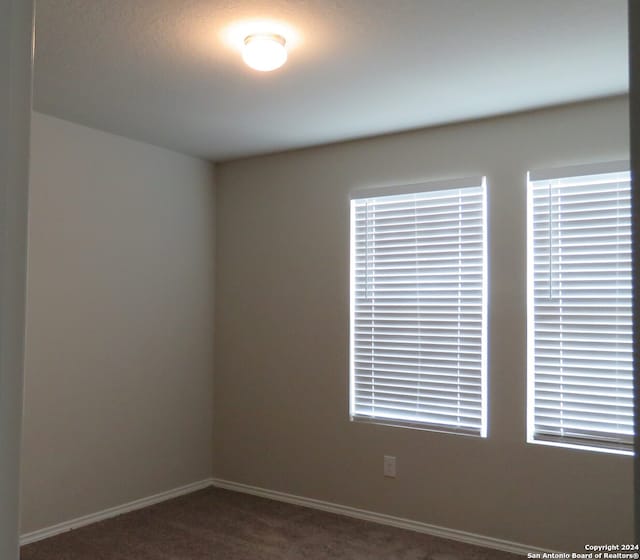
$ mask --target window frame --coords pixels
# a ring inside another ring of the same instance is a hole
[[[536,428],[535,407],[536,403],[535,384],[535,312],[534,221],[534,210],[533,197],[534,183],[557,180],[570,179],[609,174],[630,172],[630,163],[627,159],[607,162],[576,165],[528,171],[526,178],[526,198],[527,212],[526,221],[527,301],[526,305],[527,323],[527,360],[526,381],[527,387],[526,410],[527,429],[526,440],[528,444],[551,446],[560,448],[592,452],[634,456],[633,443],[631,449],[625,448],[604,439],[600,440],[585,437],[582,441],[576,437],[568,437],[564,441],[561,435],[556,437],[550,436],[544,438],[536,437]]]
[[[350,216],[349,287],[349,363],[348,367],[349,383],[349,417],[352,422],[364,423],[484,438],[488,436],[488,280],[489,273],[488,252],[488,190],[486,176],[474,176],[463,178],[430,181],[401,185],[361,188],[349,193]],[[480,427],[478,431],[462,429],[452,426],[409,421],[384,417],[373,417],[358,415],[355,410],[356,391],[355,382],[355,298],[356,280],[355,276],[356,246],[356,225],[354,200],[359,199],[461,189],[471,187],[481,187],[482,213],[482,254],[481,311],[480,374],[480,392],[481,406]]]

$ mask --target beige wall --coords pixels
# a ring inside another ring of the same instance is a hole
[[[394,515],[525,544],[579,552],[586,543],[632,543],[632,458],[525,444],[526,330],[525,172],[530,169],[628,158],[628,99],[618,98],[568,107],[226,163],[217,170],[216,363],[214,402],[214,475],[221,478]],[[486,174],[489,191],[489,438],[484,439],[350,422],[348,416],[348,311],[349,191],[359,187],[396,184]],[[398,478],[382,478],[382,455],[397,455]]]
[[[32,171],[29,227],[26,370],[22,500],[22,533],[28,532],[206,478],[211,475],[211,397],[213,368],[214,192],[212,165],[192,158],[35,113],[33,122]]]

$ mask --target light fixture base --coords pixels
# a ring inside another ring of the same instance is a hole
[[[286,41],[284,37],[278,34],[266,33],[254,33],[245,37],[244,42],[245,46],[255,40],[262,40],[273,41],[279,43],[284,48],[286,44]]]

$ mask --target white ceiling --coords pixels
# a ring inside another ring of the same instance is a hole
[[[35,87],[35,110],[115,133],[216,160],[294,148],[623,93],[628,90],[626,0],[37,0]],[[265,75],[244,67],[236,44],[257,20],[272,19],[290,40],[289,62],[280,70]]]

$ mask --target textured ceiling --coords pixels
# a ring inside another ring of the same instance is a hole
[[[318,144],[622,93],[628,91],[626,0],[37,0],[35,87],[35,110],[115,133],[216,160]],[[236,44],[257,20],[270,19],[290,38],[289,62],[280,70],[268,74],[258,73],[243,66]]]

